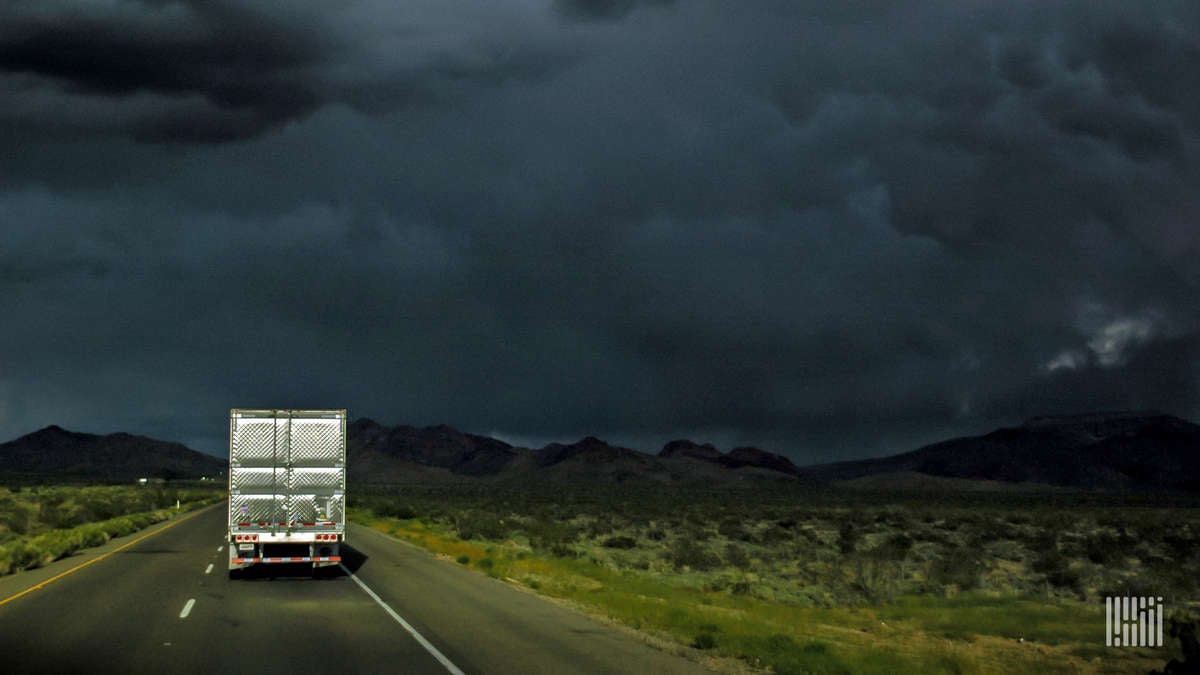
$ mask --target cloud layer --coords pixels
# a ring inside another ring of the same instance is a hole
[[[1049,413],[1148,406],[1200,418],[1200,195],[1196,164],[1200,108],[1200,12],[1187,3],[1098,6],[1094,3],[749,3],[686,2],[356,3],[281,11],[276,3],[114,1],[101,3],[16,2],[0,10],[0,308],[9,327],[0,339],[0,435],[8,437],[46,424],[155,433],[219,452],[223,410],[236,406],[344,406],[386,422],[439,423],[521,439],[570,439],[592,433],[647,449],[679,436],[761,445],[802,462],[905,450],[917,443]]]

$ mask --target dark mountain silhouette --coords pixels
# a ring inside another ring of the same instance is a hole
[[[752,448],[739,448],[725,456],[710,445],[700,445],[686,441],[672,441],[656,456],[610,444],[591,436],[570,444],[552,443],[538,450],[516,447],[493,438],[460,432],[446,425],[421,428],[404,425],[389,428],[368,419],[358,419],[349,426],[348,461],[351,479],[379,482],[413,480],[452,480],[462,477],[494,477],[499,480],[544,480],[577,482],[622,483],[630,482],[673,483],[697,481],[738,482],[761,479],[794,479],[801,472],[784,457]]]
[[[801,470],[788,459],[781,455],[769,452],[753,447],[738,447],[721,457],[719,461],[724,465],[735,468],[747,466],[771,470],[786,474],[801,475]]]
[[[552,443],[538,450],[518,447],[490,437],[461,432],[445,425],[421,428],[404,425],[387,427],[365,418],[349,424],[348,461],[351,481],[378,482],[487,479],[614,483],[635,482],[714,485],[821,481],[881,489],[901,489],[907,485],[948,490],[959,483],[978,489],[1003,489],[1005,485],[1122,489],[1167,489],[1200,491],[1200,426],[1170,415],[1147,411],[1032,418],[1020,426],[999,429],[985,435],[947,440],[895,456],[798,468],[784,456],[745,446],[723,454],[710,444],[672,440],[655,456],[588,437],[569,444]],[[224,475],[225,462],[174,443],[123,433],[100,435],[73,432],[52,426],[0,445],[0,475],[48,475],[106,480],[133,480],[143,477],[182,478]]]
[[[722,454],[711,444],[701,445],[688,440],[676,440],[667,443],[657,456],[664,458],[683,458],[716,464],[730,468],[751,467],[773,471],[798,477],[801,473],[800,469],[784,456],[748,446],[735,448],[727,454]]]
[[[214,477],[224,475],[226,468],[225,460],[194,451],[181,444],[124,433],[102,435],[74,432],[52,425],[0,445],[0,474],[49,476],[114,481],[132,481],[140,478],[197,479],[203,476]]]
[[[610,444],[590,436],[569,444],[553,443],[536,450],[514,446],[494,438],[461,432],[445,425],[421,428],[405,425],[387,427],[369,419],[357,419],[348,426],[348,466],[352,482],[454,481],[484,479],[581,484],[670,483],[737,484],[762,480],[794,480],[799,471],[783,457],[751,448],[741,448],[724,455],[711,446],[681,441],[670,442],[658,456]],[[226,461],[196,452],[182,445],[124,433],[98,435],[74,432],[52,426],[0,445],[0,475],[42,476],[128,482],[143,477],[176,479],[226,475]]]
[[[385,427],[369,419],[354,420],[348,428],[348,463],[351,476],[378,480],[381,474],[388,475],[417,467],[440,469],[450,473],[471,476],[493,475],[501,472],[529,452],[492,438],[460,432],[446,425],[422,428],[403,425]]]
[[[711,444],[705,444],[701,445],[688,440],[674,440],[667,443],[659,453],[658,457],[671,458],[688,458],[717,463],[723,455]]]
[[[634,450],[617,446],[612,446],[597,438],[588,436],[570,445],[551,443],[535,453],[534,460],[536,466],[543,468],[570,462],[595,464],[617,462],[631,462],[636,465],[647,467],[655,465],[650,456]]]
[[[533,466],[538,478],[551,478],[555,480],[626,483],[631,482],[666,482],[674,480],[667,465],[653,456],[632,449],[611,445],[594,437],[587,437],[571,444],[552,443],[533,453]]]
[[[1200,427],[1177,417],[1155,412],[1119,412],[1033,418],[1018,427],[1002,428],[982,436],[959,438],[932,444],[904,454],[881,458],[804,467],[807,474],[828,481],[846,481],[882,474],[913,472],[930,476],[1086,488],[1200,490]]]

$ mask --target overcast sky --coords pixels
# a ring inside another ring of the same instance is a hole
[[[601,0],[265,2],[246,0],[7,0],[0,13],[0,441],[52,424],[90,432],[131,431],[223,454],[230,407],[337,407],[390,424],[445,424],[531,446],[592,435],[650,452],[672,438],[761,446],[802,463],[885,454],[1046,414],[1149,407],[1200,420],[1200,5],[1195,2],[964,2]]]

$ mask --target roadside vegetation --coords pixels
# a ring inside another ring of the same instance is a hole
[[[100,545],[112,538],[128,534],[176,515],[177,499],[181,510],[190,510],[223,498],[223,491],[210,488],[179,488],[163,486],[23,486],[0,487],[0,575],[36,568],[85,548]]]
[[[940,672],[1146,672],[1181,654],[1178,637],[1169,649],[1113,649],[1104,647],[1103,596],[1159,594],[1180,619],[1200,596],[1200,511],[1192,505],[1130,504],[1112,507],[1087,498],[1011,497],[997,504],[995,495],[932,502],[909,497],[875,498],[829,494],[810,496],[737,493],[653,493],[544,495],[467,487],[434,491],[381,489],[358,500],[350,518],[504,581],[580,605],[589,612],[691,647],[779,673]]]

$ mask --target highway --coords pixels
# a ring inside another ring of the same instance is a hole
[[[0,657],[8,673],[286,673],[332,671],[339,673],[705,673],[697,663],[653,648],[617,629],[367,529],[350,525],[345,566],[326,578],[312,579],[307,566],[271,566],[240,579],[227,578],[223,504],[158,525],[39,569],[0,578]]]

